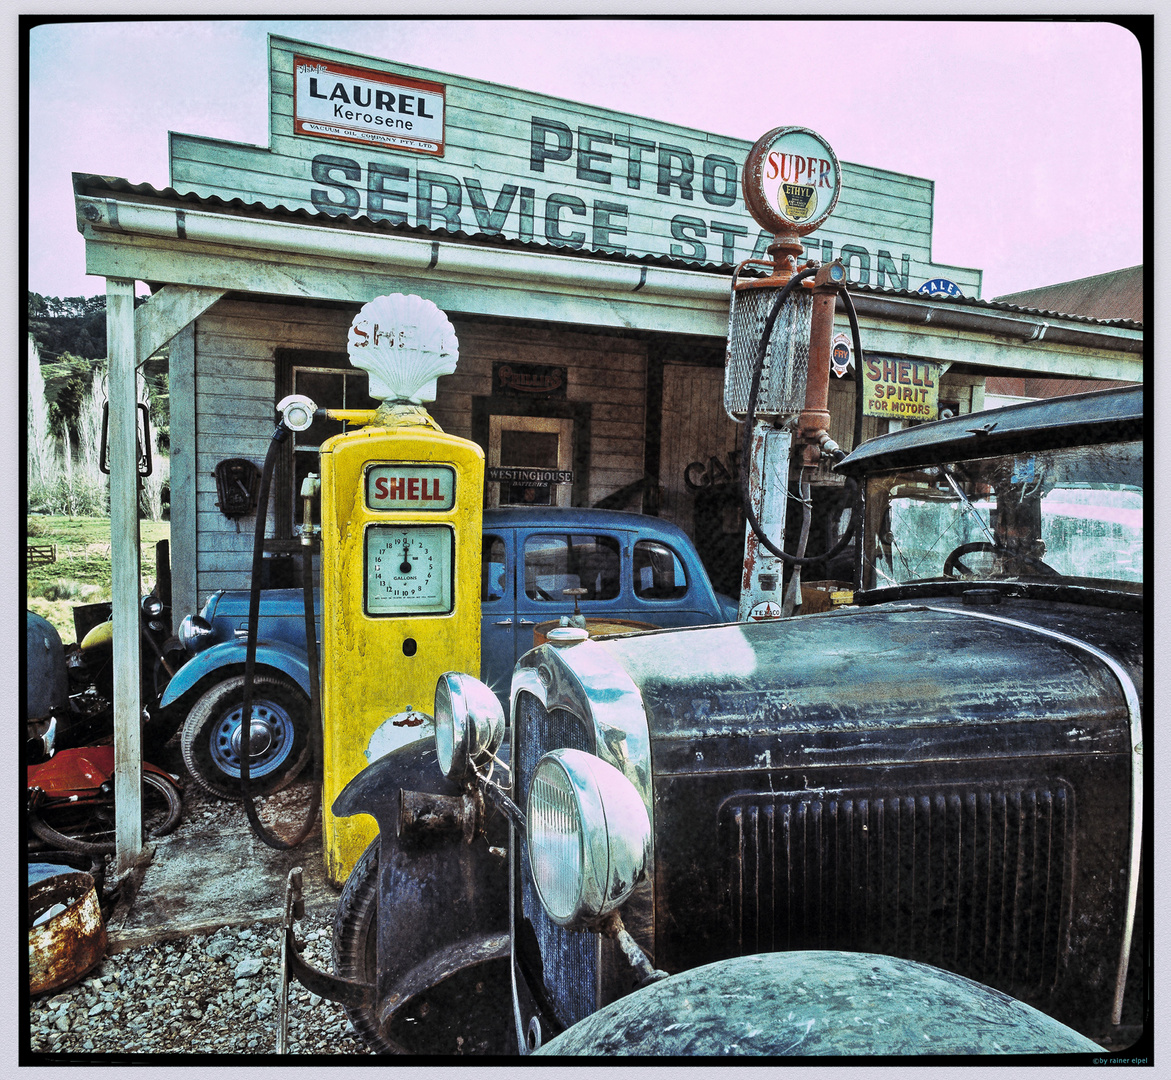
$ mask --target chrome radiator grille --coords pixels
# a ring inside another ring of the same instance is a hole
[[[1074,814],[1071,791],[1061,783],[1011,790],[950,787],[903,797],[869,792],[755,794],[733,797],[720,807],[718,823],[729,879],[732,913],[730,950],[734,955],[777,950],[833,948],[898,955],[933,964],[1010,992],[1038,993],[1052,986],[1058,977],[1062,948],[1069,935]]]
[[[518,872],[522,910],[517,913],[532,925],[539,951],[545,992],[559,1020],[568,1026],[593,1013],[597,1006],[598,969],[598,935],[585,933],[571,933],[559,927],[545,915],[529,872],[527,845],[522,839]],[[595,752],[594,740],[576,716],[563,709],[546,710],[536,698],[527,693],[520,693],[513,728],[513,752],[517,770],[517,802],[524,807],[533,773],[541,757],[550,750],[568,748]]]

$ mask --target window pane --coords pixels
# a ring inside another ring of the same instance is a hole
[[[530,537],[525,543],[525,593],[530,599],[566,603],[569,599],[562,591],[568,588],[583,588],[587,591],[580,599],[582,603],[616,598],[620,591],[620,551],[618,541],[612,537],[589,535],[543,535]]]
[[[675,552],[666,545],[659,542],[643,540],[635,544],[633,562],[634,590],[636,595],[642,599],[663,600],[680,598],[687,593],[687,580],[683,564]]]
[[[501,437],[501,465],[557,468],[559,435],[555,432],[535,432],[503,428],[500,433]]]
[[[347,409],[376,409],[382,404],[380,400],[370,397],[368,393],[368,374],[363,371],[345,371],[345,399],[343,407]]]
[[[968,578],[1039,580],[1056,583],[1141,585],[1143,578],[1143,447],[1137,443],[1040,450],[932,465],[871,478],[868,483],[864,560],[870,588],[916,581]]]
[[[481,595],[482,601],[493,601],[502,599],[506,595],[507,573],[504,542],[500,537],[485,535],[483,539],[482,556],[482,578]]]
[[[506,466],[524,466],[536,468],[557,468],[559,436],[556,432],[539,432],[502,428],[500,435],[501,439],[500,464]],[[551,505],[554,501],[551,485],[547,484],[501,482],[500,504],[541,505]]]

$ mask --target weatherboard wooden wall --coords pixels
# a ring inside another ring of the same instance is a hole
[[[740,193],[740,171],[752,142],[528,91],[273,36],[269,40],[270,135],[267,147],[174,132],[170,136],[170,181],[177,190],[328,214],[366,215],[378,220],[589,250],[669,256],[695,265],[735,264],[764,248],[770,239],[750,217]],[[841,255],[851,282],[912,290],[931,277],[945,276],[957,282],[967,295],[979,295],[981,271],[932,261],[933,180],[842,161],[842,193],[833,217],[806,242],[807,252],[825,261]],[[446,87],[445,147],[442,156],[293,134],[294,57],[300,55],[440,83]]]
[[[228,520],[217,507],[214,466],[225,458],[244,457],[262,466],[272,433],[276,392],[276,349],[302,349],[343,354],[353,311],[225,299],[197,321],[195,335],[195,545],[197,601],[200,605],[217,589],[248,587],[255,517]],[[590,404],[589,504],[644,475],[647,350],[641,341],[625,337],[454,319],[461,357],[457,373],[440,379],[437,402],[430,410],[445,431],[470,439],[472,398],[491,395],[492,364],[497,361],[564,366],[567,370],[567,401]],[[273,536],[272,513],[266,534]]]
[[[588,502],[590,506],[610,493],[641,478],[645,472],[646,346],[637,339],[543,327],[518,327],[503,323],[471,322],[454,317],[453,321],[460,344],[460,362],[456,374],[439,379],[437,400],[430,412],[447,432],[471,439],[472,398],[492,396],[492,364],[498,362],[550,365],[567,368],[566,401],[590,405]]]
[[[249,585],[255,520],[252,516],[229,520],[219,511],[213,469],[224,458],[243,457],[262,467],[274,426],[276,383],[275,349],[345,350],[345,335],[353,315],[344,311],[232,300],[220,302],[197,321],[195,342],[197,591],[200,605],[216,589],[245,588]],[[267,535],[273,535],[273,516],[270,512]]]

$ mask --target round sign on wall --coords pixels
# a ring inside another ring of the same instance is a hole
[[[963,297],[962,291],[956,283],[948,279],[942,278],[933,278],[923,283],[917,290],[918,294],[937,297]]]
[[[758,224],[776,234],[807,234],[819,226],[832,214],[841,190],[840,167],[834,151],[821,136],[807,128],[790,126],[776,128],[762,136],[750,150],[743,171],[743,192],[746,205]]]

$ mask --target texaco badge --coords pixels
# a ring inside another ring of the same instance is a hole
[[[772,601],[764,601],[754,606],[748,613],[748,619],[752,621],[760,621],[768,619],[774,619],[782,617],[782,610],[780,606]]]

